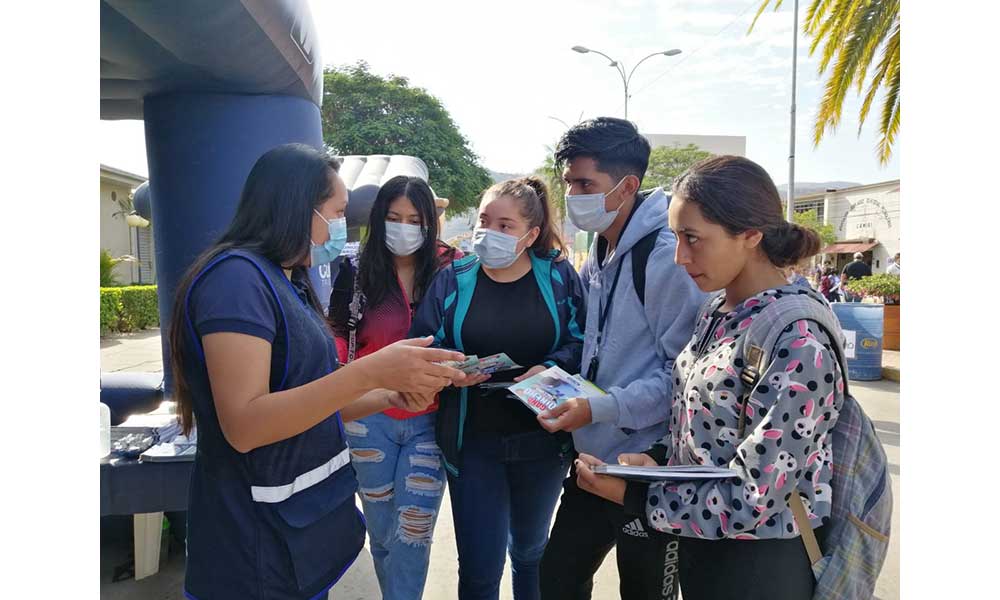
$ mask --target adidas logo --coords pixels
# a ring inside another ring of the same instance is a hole
[[[639,518],[634,520],[623,527],[623,532],[628,535],[635,537],[648,538],[648,533],[644,529]]]

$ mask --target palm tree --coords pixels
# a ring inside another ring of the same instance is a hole
[[[543,164],[532,173],[543,180],[548,188],[551,200],[557,212],[556,216],[560,223],[564,223],[566,214],[565,199],[566,188],[562,176],[562,170],[556,167],[554,155],[555,153],[554,145],[545,145],[546,155]]]
[[[823,44],[818,73],[829,75],[813,129],[814,144],[818,145],[825,133],[835,131],[840,121],[843,103],[848,91],[854,87],[859,95],[864,91],[864,99],[859,112],[859,136],[877,95],[882,92],[879,138],[877,145],[877,154],[883,166],[891,158],[900,123],[900,0],[813,0],[807,10],[803,31],[813,38],[810,48],[810,56]],[[748,33],[752,30],[757,20],[772,0],[763,0]],[[777,10],[784,0],[773,0],[773,8]],[[874,64],[874,69],[864,89],[869,72]],[[881,55],[876,57],[880,48]]]

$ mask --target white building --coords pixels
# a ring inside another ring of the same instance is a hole
[[[156,283],[152,227],[137,228],[127,225],[123,212],[124,206],[133,190],[147,180],[144,177],[102,164],[100,168],[100,247],[109,251],[112,257],[131,256],[136,260],[120,262],[114,268],[114,272],[121,284],[151,284]]]
[[[797,197],[794,206],[797,213],[815,209],[822,223],[833,225],[837,239],[836,243],[821,250],[826,255],[825,260],[841,270],[845,264],[851,261],[854,252],[862,252],[875,273],[885,273],[889,260],[900,248],[900,179],[879,183],[854,187]]]
[[[649,142],[652,148],[677,146],[682,147],[692,144],[707,152],[717,155],[727,155],[746,156],[746,136],[685,135],[681,134],[652,134],[644,133],[643,135]]]

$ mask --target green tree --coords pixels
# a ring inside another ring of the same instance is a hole
[[[660,186],[669,191],[674,180],[695,163],[711,156],[710,152],[705,151],[693,144],[689,144],[683,147],[676,145],[669,147],[664,146],[655,148],[651,151],[648,168],[643,183],[644,188],[650,188]]]
[[[476,204],[478,196],[491,182],[488,172],[479,164],[477,155],[470,149],[469,144],[439,100],[421,88],[411,87],[405,77],[393,75],[382,77],[371,72],[367,63],[361,61],[352,66],[327,68],[324,74],[324,99],[321,112],[325,143],[331,152],[339,155],[404,154],[420,157],[428,166],[430,183],[437,194],[450,200],[450,210],[459,213]]]
[[[818,71],[820,75],[829,73],[813,129],[814,144],[818,145],[825,133],[835,131],[840,123],[844,99],[852,86],[860,96],[867,84],[859,114],[859,135],[877,96],[882,92],[879,132],[880,136],[876,150],[882,164],[887,163],[892,154],[900,123],[900,0],[812,0],[806,12],[803,31],[812,38],[810,56],[823,45]],[[749,31],[772,1],[763,0]],[[772,0],[775,11],[782,5],[783,0]]]
[[[555,165],[554,152],[554,146],[546,146],[546,156],[542,165],[533,172],[534,175],[540,178],[545,182],[550,194],[550,198],[557,212],[557,219],[562,223],[565,219],[565,198],[566,188],[562,176],[562,171]]]
[[[836,242],[836,234],[833,225],[829,224],[824,224],[819,220],[817,210],[812,209],[807,211],[795,212],[793,216],[793,221],[799,225],[815,231],[819,236],[824,248]]]

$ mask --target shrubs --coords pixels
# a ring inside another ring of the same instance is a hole
[[[100,254],[100,287],[107,287],[120,285],[116,275],[113,270],[118,261],[112,257],[109,250],[101,249]],[[103,320],[102,325],[103,328]]]
[[[885,274],[876,274],[848,281],[845,286],[850,292],[866,297],[872,297],[880,299],[883,304],[899,304],[900,300],[900,277],[895,275]]]
[[[159,319],[157,293],[157,286],[145,286],[104,287],[100,288],[100,319],[101,335],[105,335],[111,332],[129,332],[159,325]]]

